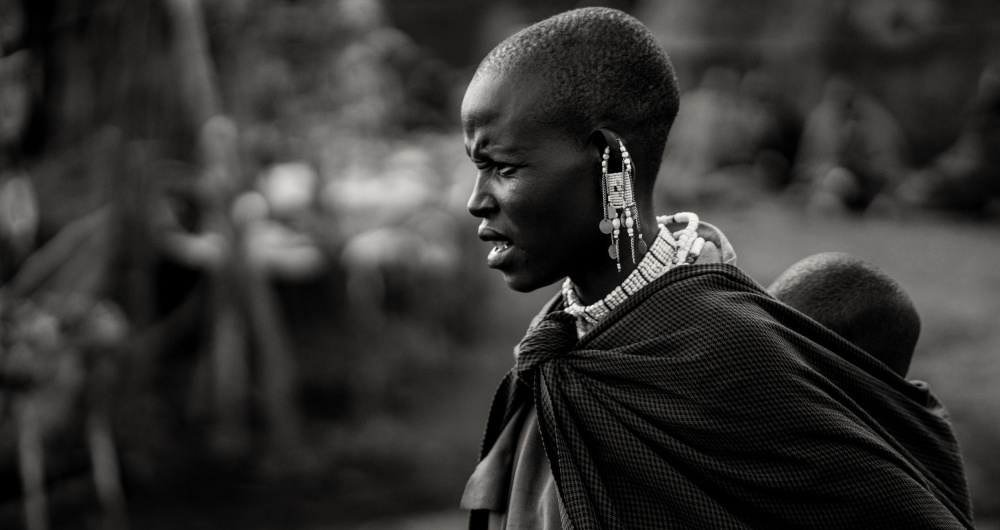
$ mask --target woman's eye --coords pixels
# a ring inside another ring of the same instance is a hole
[[[517,166],[493,161],[473,161],[480,172],[494,172],[496,175],[504,177],[512,175],[517,170]]]

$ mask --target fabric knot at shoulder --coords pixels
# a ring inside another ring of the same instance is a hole
[[[528,331],[517,347],[517,357],[514,369],[519,379],[530,384],[530,372],[543,362],[562,355],[572,350],[578,340],[576,330],[576,318],[564,311],[552,311]]]

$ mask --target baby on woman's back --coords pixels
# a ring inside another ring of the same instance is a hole
[[[883,272],[865,261],[845,253],[830,252],[812,255],[796,263],[780,275],[767,289],[774,297],[830,329],[885,364],[902,377],[906,376],[920,331],[920,318],[910,298],[898,283]]]

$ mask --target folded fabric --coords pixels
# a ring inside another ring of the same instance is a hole
[[[928,392],[909,383],[850,343],[776,300],[734,266],[722,264],[677,267],[628,299],[578,341],[572,317],[560,311],[560,299],[548,304],[519,346],[518,361],[495,395],[481,454],[485,456],[520,405],[530,398],[537,409],[542,439],[569,522],[578,530],[612,528],[973,528],[972,513],[959,448],[943,406]],[[473,512],[473,527],[486,516]]]

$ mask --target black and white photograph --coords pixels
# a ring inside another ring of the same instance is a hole
[[[1000,2],[972,0],[0,0],[0,530],[293,530],[1000,529]]]

